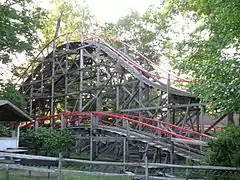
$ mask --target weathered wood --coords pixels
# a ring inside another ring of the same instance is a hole
[[[66,41],[57,47],[56,43],[59,39],[55,39],[49,44],[51,52],[38,59],[30,68],[32,68],[32,73],[25,81],[20,89],[23,91],[28,98],[32,110],[31,114],[34,116],[45,115],[61,111],[59,104],[64,107],[64,111],[99,111],[110,110],[116,112],[126,112],[144,116],[157,117],[161,116],[161,120],[175,123],[171,118],[171,112],[174,108],[177,113],[181,114],[187,106],[191,112],[199,111],[199,106],[203,106],[193,95],[170,86],[170,75],[169,75],[167,84],[163,83],[155,76],[151,72],[147,72],[150,68],[152,64],[145,60],[133,59],[128,55],[128,51],[122,52],[113,48],[106,43],[101,41],[84,41],[82,36],[81,41],[71,42],[70,35],[66,34]],[[135,139],[140,143],[148,141],[156,146],[160,146],[164,149],[169,149],[167,142],[158,143],[153,137],[147,136],[139,136]],[[96,140],[112,141],[112,139],[96,138],[90,135],[91,147],[90,159],[94,159],[93,151],[97,153]],[[129,132],[121,132],[122,134],[114,132],[114,135],[126,137],[128,141],[136,137],[128,136]],[[150,128],[143,126],[142,131],[150,131]],[[171,128],[158,124],[162,128],[166,128],[173,132]],[[186,121],[191,121],[191,117],[186,115]],[[51,118],[52,125],[57,118]],[[101,118],[97,116],[96,123],[100,121]],[[190,104],[185,104],[185,101],[194,102]],[[62,128],[65,127],[63,123],[65,119],[62,119]],[[116,137],[116,142],[121,138]],[[76,121],[76,125],[79,125],[79,121]],[[126,147],[128,143],[125,143]]]
[[[149,168],[176,168],[193,169],[197,169],[216,170],[220,170],[233,171],[240,172],[240,168],[229,167],[213,166],[198,166],[178,165],[171,164],[153,163],[148,163]],[[62,161],[69,162],[81,163],[86,164],[106,165],[121,166],[137,166],[141,167],[145,166],[145,163],[129,163],[115,162],[99,161],[95,161],[83,160],[73,159],[63,158]],[[43,156],[36,156],[20,154],[8,153],[1,153],[0,151],[0,156],[10,157],[15,158],[32,159],[47,160],[54,160],[58,161],[58,158],[49,157]],[[0,164],[1,169],[2,168],[6,168],[8,167],[11,169],[18,168],[18,167],[26,170],[30,170],[25,168],[29,166],[25,166],[13,164]],[[49,169],[39,168],[39,170],[43,169],[44,170],[39,172],[58,172],[58,169]],[[29,167],[31,168],[29,169],[34,171],[35,167]],[[36,170],[38,169],[37,167]]]
[[[148,165],[148,158],[146,154],[144,159],[145,163],[145,180],[148,180],[149,179],[149,175],[148,168],[149,170]]]
[[[62,169],[61,170],[62,166],[62,154],[60,151],[58,161],[58,180],[62,180],[62,171],[61,173]]]
[[[208,146],[208,143],[203,141],[195,140],[186,140],[178,138],[172,138],[171,141],[181,143],[195,145]]]
[[[5,171],[4,180],[10,180],[9,177],[9,165],[6,165]]]
[[[224,119],[227,115],[228,114],[225,114],[223,115],[217,120],[208,128],[203,132],[206,133],[207,133],[214,127]]]

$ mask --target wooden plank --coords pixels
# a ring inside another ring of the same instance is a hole
[[[186,140],[178,138],[172,138],[171,141],[181,143],[195,145],[208,146],[208,143],[203,141],[197,140]]]

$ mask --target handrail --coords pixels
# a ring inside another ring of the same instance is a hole
[[[121,44],[133,49],[133,51],[149,62],[152,66],[152,67],[156,69],[154,66],[155,66],[159,67],[157,68],[164,72],[177,79],[178,79],[180,80],[175,80],[173,81],[180,82],[190,82],[190,81],[181,77],[177,76],[173,74],[168,71],[165,71],[165,70],[161,68],[156,64],[144,55],[138,51],[134,48],[132,48],[133,46],[129,44],[115,38],[112,38],[104,36],[99,36],[104,39],[109,39],[114,41],[117,42],[121,43]],[[169,78],[162,77],[162,78],[167,79]]]
[[[177,133],[169,131],[165,129],[151,125],[148,124],[143,122],[128,118],[125,117],[120,115],[112,114],[107,114],[99,112],[95,112],[92,114],[100,116],[106,116],[113,117],[125,120],[125,121],[129,121],[134,123],[137,124],[144,125],[142,126],[148,127],[155,130],[163,132],[167,134],[175,136],[183,139],[192,140],[192,138],[189,138],[185,136],[177,134]]]
[[[146,74],[153,76],[153,77],[163,79],[163,78],[169,80],[167,79],[177,82],[191,82],[188,80],[186,80],[179,77],[179,78],[176,77],[178,76],[173,76],[172,74],[172,76],[178,79],[179,79],[181,80],[175,80],[170,78],[166,78],[163,76],[161,76],[157,74],[155,74],[146,70],[142,68],[136,63],[133,60],[126,57],[119,52],[114,49],[116,48],[114,48],[105,41],[100,37],[95,35],[92,35],[94,39],[95,38],[99,40],[105,44],[107,46],[115,53],[121,57],[126,61],[132,65],[139,70]],[[142,56],[146,58],[146,57],[142,55]],[[170,72],[169,74],[171,75]]]
[[[117,39],[112,38],[108,37],[101,36],[101,37],[98,36],[93,34],[89,34],[81,32],[81,34],[85,35],[86,36],[91,36],[91,38],[92,40],[97,39],[104,43],[106,45],[112,50],[120,56],[125,60],[131,64],[136,68],[145,73],[157,78],[161,78],[168,79],[163,76],[149,72],[140,67],[132,60],[127,59],[126,57],[122,55],[117,51],[110,45],[105,41],[102,39],[110,39],[120,43],[130,48],[134,47],[133,46]],[[53,42],[59,38],[62,37],[67,34],[71,34],[75,32],[76,32],[77,28],[74,29],[74,30],[68,33],[65,33],[58,36],[54,39],[48,42],[37,55],[37,56],[34,57],[34,59],[37,59],[42,52]],[[163,69],[158,67],[161,71],[165,72],[173,77],[177,79],[178,80],[171,79],[170,77],[170,80],[177,82],[189,82],[191,81],[182,78],[164,70]],[[157,69],[153,66],[159,66],[153,62],[148,58],[144,55],[135,49],[132,50],[150,63],[154,69]],[[30,68],[34,61],[32,61],[28,66],[24,72],[23,74],[26,73],[29,68]],[[20,79],[24,76],[20,76],[19,79]]]
[[[208,138],[212,138],[213,137],[202,133],[200,133],[196,131],[191,130],[186,128],[181,127],[170,123],[155,119],[143,117],[141,116],[135,116],[128,114],[124,114],[124,116],[132,117],[133,118],[137,118],[145,120],[149,120],[150,121],[155,122],[169,126],[177,129],[185,131],[190,132],[197,135]]]
[[[64,112],[56,115],[46,116],[38,118],[35,120],[29,123],[22,126],[20,127],[23,128],[24,128],[34,124],[36,121],[40,121],[47,120],[54,117],[58,117],[58,118],[62,116],[77,115],[90,115],[101,116],[105,116],[117,118],[127,121],[133,122],[133,123],[142,125],[151,129],[163,132],[164,133],[178,137],[183,139],[192,140],[192,138],[189,138],[185,136],[178,134],[174,132],[172,132],[162,128],[139,121],[129,118],[123,116],[123,114],[107,114],[100,112]]]
[[[28,127],[32,125],[37,121],[41,121],[48,120],[52,118],[59,118],[62,116],[82,115],[84,115],[83,117],[79,118],[74,118],[67,121],[64,123],[68,123],[70,122],[79,120],[85,118],[89,118],[89,115],[101,116],[106,117],[112,117],[121,119],[127,121],[137,124],[139,124],[154,130],[160,131],[164,133],[178,137],[183,139],[192,140],[192,138],[187,138],[189,137],[184,136],[168,130],[143,122],[133,119],[131,118],[136,118],[154,122],[169,126],[177,129],[192,133],[196,135],[201,136],[207,138],[213,138],[212,136],[197,132],[197,131],[192,130],[182,127],[166,122],[160,120],[149,118],[148,118],[141,116],[136,116],[128,114],[115,114],[99,112],[93,111],[95,112],[65,112],[55,115],[45,116],[37,118],[33,121],[21,126],[21,128],[23,128]]]

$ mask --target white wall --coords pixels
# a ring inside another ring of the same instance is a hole
[[[16,137],[11,138],[9,137],[0,137],[0,150],[4,150],[8,148],[18,148],[18,138]]]

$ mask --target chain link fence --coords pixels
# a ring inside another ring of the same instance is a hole
[[[104,161],[93,161],[63,158],[60,154],[59,158],[48,157],[6,153],[0,153],[1,160],[0,161],[0,179],[7,180],[43,180],[47,179],[58,180],[129,180],[133,179],[138,180],[162,179],[167,180],[169,179],[174,180],[182,180],[186,179],[191,180],[240,180],[240,168],[223,167],[213,166],[192,166],[156,163],[147,163],[147,156],[144,163],[128,163]]]
[[[9,168],[3,168],[3,166],[1,166],[0,173],[0,179],[3,180],[54,180],[103,180],[128,180],[133,178],[131,178],[123,175],[102,173],[97,173],[81,171],[73,171],[75,170],[65,172],[65,170],[62,171],[60,175],[57,170],[50,170],[47,172],[43,172],[45,168],[43,167],[38,167],[38,169],[35,167],[30,170],[17,169],[20,167],[13,168],[13,166],[9,166]]]

